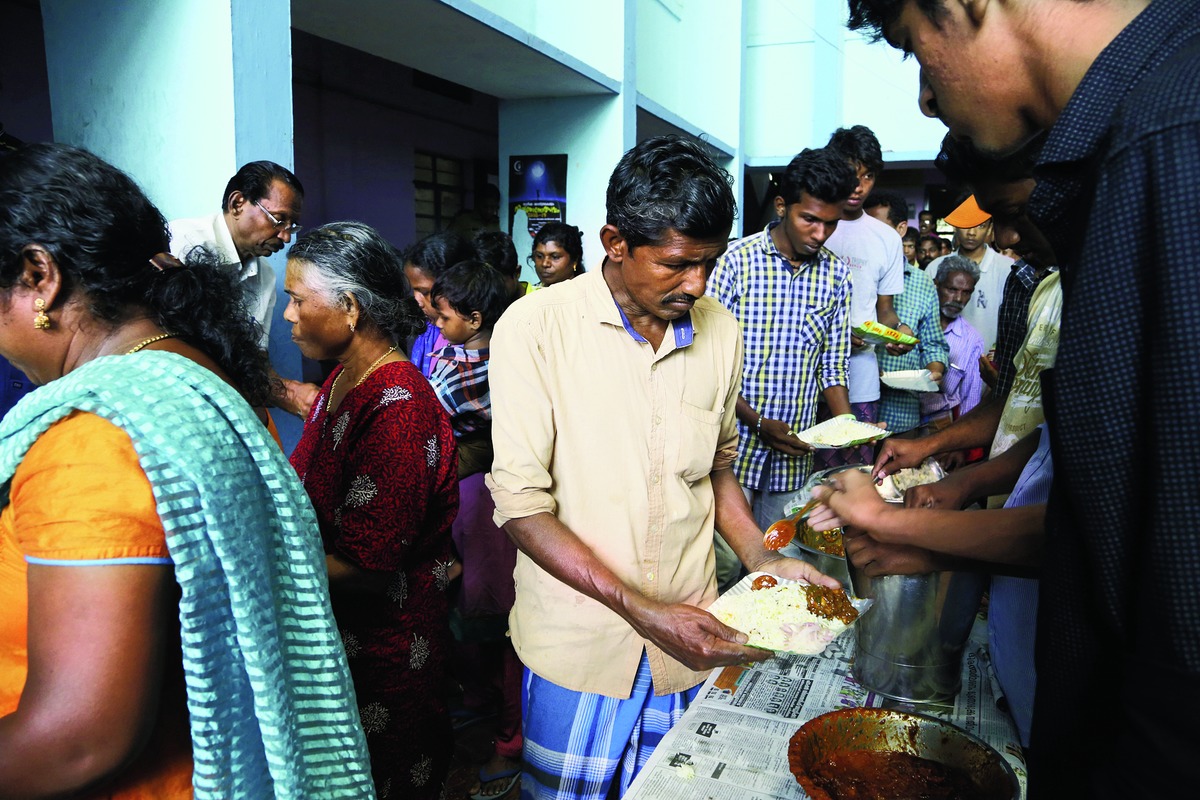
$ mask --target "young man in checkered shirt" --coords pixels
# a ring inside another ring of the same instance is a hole
[[[803,151],[791,161],[781,179],[775,205],[778,216],[764,230],[732,243],[718,262],[710,280],[710,293],[739,320],[745,344],[742,387],[737,406],[739,441],[734,470],[762,528],[781,518],[786,500],[802,486],[812,470],[812,449],[793,434],[815,423],[819,395],[824,397],[834,414],[850,413],[847,389],[847,364],[850,352],[850,286],[848,265],[824,246],[842,219],[843,205],[858,184],[853,170],[842,155],[820,149]]]

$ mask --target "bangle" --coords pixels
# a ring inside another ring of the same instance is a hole
[[[761,436],[761,429],[764,416],[760,413],[756,425],[756,434]]]

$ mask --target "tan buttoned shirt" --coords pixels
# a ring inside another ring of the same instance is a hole
[[[736,319],[712,298],[700,298],[688,317],[673,322],[657,352],[634,332],[615,303],[599,269],[521,299],[506,312],[492,335],[490,376],[495,456],[488,483],[495,501],[497,524],[543,512],[555,514],[627,585],[656,600],[707,607],[716,597],[713,546],[715,507],[709,472],[732,465],[738,440],[734,417],[742,370],[741,334]],[[516,602],[509,618],[513,641],[522,662],[538,675],[571,690],[628,698],[643,650],[647,652],[656,694],[679,692],[700,683],[707,674],[690,670],[641,637],[615,612],[555,579],[520,552],[516,567]]]

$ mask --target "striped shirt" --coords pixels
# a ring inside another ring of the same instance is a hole
[[[717,264],[709,282],[709,292],[737,318],[742,329],[745,349],[741,395],[763,417],[784,421],[797,432],[814,424],[819,393],[834,385],[847,385],[847,364],[850,352],[849,329],[850,287],[849,267],[826,248],[798,267],[792,267],[771,239],[770,232],[778,222],[773,220],[764,231],[733,242]],[[747,488],[770,491],[798,490],[812,470],[812,456],[792,457],[764,446],[753,427],[738,421],[739,447],[734,469],[740,483]]]

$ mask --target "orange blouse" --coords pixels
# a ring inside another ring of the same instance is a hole
[[[64,567],[114,563],[170,564],[170,558],[151,488],[128,435],[108,421],[91,414],[75,412],[49,428],[29,450],[12,479],[9,504],[0,511],[0,717],[12,713],[18,706],[27,673],[27,562]],[[178,652],[168,663],[158,721],[145,751],[116,780],[84,797],[135,800],[192,798],[192,764],[188,722]],[[177,642],[177,633],[167,640]]]

